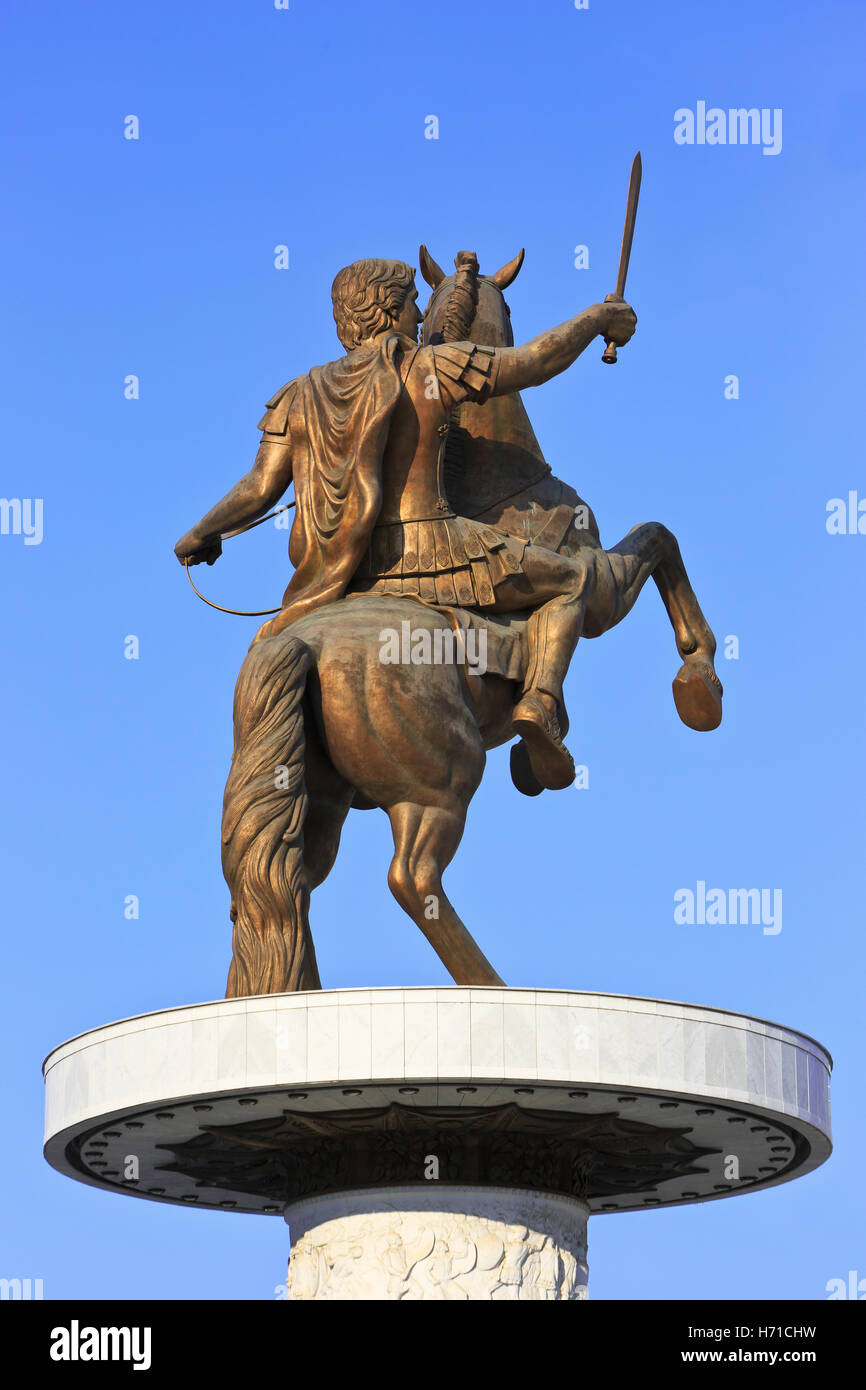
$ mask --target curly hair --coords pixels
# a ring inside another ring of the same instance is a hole
[[[362,259],[340,270],[333,282],[331,294],[338,337],[345,348],[350,351],[366,339],[387,330],[399,315],[414,281],[415,269],[401,261],[381,259]]]

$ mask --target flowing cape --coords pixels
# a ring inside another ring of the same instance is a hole
[[[288,383],[267,403],[267,412],[259,424],[265,439],[285,443],[291,449],[296,508],[288,550],[295,571],[284,595],[282,611],[266,627],[269,636],[318,607],[342,598],[365,552],[381,506],[381,467],[391,414],[399,398],[402,382],[396,355],[402,346],[397,335],[390,333]]]

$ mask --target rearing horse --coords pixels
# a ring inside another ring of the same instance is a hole
[[[310,893],[331,871],[350,807],[383,808],[390,820],[395,845],[387,882],[398,902],[421,929],[457,983],[487,985],[503,983],[443,891],[442,876],[460,844],[468,806],[482,778],[486,750],[513,739],[512,716],[520,685],[507,661],[481,675],[457,658],[438,664],[383,661],[383,635],[409,625],[428,640],[452,637],[456,612],[393,594],[359,593],[326,606],[253,645],[241,670],[235,696],[235,748],[224,800],[223,869],[232,894],[233,952],[227,987],[228,997],[321,987],[308,918]],[[570,487],[551,476],[518,395],[462,406],[451,422],[445,461],[448,495],[455,508],[589,566],[606,566],[606,605],[591,599],[584,614],[583,636],[598,636],[623,618],[652,573],[670,616],[683,665],[673,684],[679,714],[692,728],[713,729],[721,718],[721,688],[712,666],[715,643],[686,576],[675,537],[658,523],[638,526],[612,551],[603,550],[593,515]],[[426,341],[467,339],[488,346],[513,342],[503,292],[519,269],[523,254],[492,278],[479,275],[475,256],[461,252],[454,277],[446,277],[422,248],[421,268],[434,290],[425,321]],[[506,646],[510,628],[518,642],[527,617],[519,613],[498,621]],[[516,783],[534,795],[531,777],[518,763]]]
[[[540,449],[519,393],[477,404],[467,400],[453,411],[445,454],[447,494],[456,512],[488,523],[545,548],[590,563],[610,564],[615,584],[613,606],[588,602],[582,636],[596,637],[622,621],[652,574],[672,624],[682,665],[673,682],[674,701],[683,723],[702,732],[716,728],[721,720],[721,686],[713,666],[716,643],[687,576],[675,535],[655,521],[635,526],[620,543],[604,551],[593,512],[571,486],[555,478]],[[492,347],[512,346],[514,339],[503,291],[513,282],[523,263],[523,251],[493,276],[479,276],[476,254],[462,251],[455,259],[456,274],[447,277],[422,244],[419,255],[420,270],[433,292],[424,317],[423,342],[430,343],[466,340]]]

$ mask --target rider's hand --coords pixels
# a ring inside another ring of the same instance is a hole
[[[637,317],[631,306],[611,294],[599,308],[602,323],[601,332],[605,339],[612,342],[618,347],[624,346],[632,337],[636,327]]]
[[[204,562],[211,566],[222,553],[221,537],[219,535],[201,536],[194,528],[178,541],[175,547],[175,553],[180,563],[194,565]]]

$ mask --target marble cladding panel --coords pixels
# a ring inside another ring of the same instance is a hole
[[[473,1078],[482,1077],[493,1079],[504,1079],[506,1074],[505,1051],[504,1004],[498,1001],[477,1000],[473,998],[470,1002],[470,1072]]]
[[[791,1030],[728,1012],[627,997],[547,991],[447,987],[434,989],[349,990],[259,997],[167,1010],[96,1029],[57,1048],[46,1061],[46,1131],[49,1135],[89,1117],[164,1098],[256,1087],[379,1081],[516,1081],[602,1085],[726,1098],[798,1115],[824,1129],[829,1126],[828,1063],[819,1045]]]

